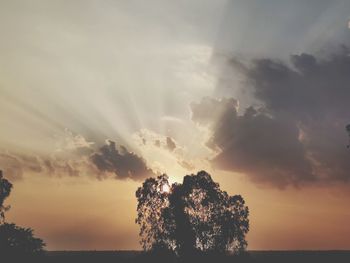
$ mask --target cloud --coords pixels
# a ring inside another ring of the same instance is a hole
[[[195,169],[195,166],[193,165],[194,164],[185,160],[178,160],[178,164],[182,167],[189,171],[191,171]]]
[[[160,139],[159,141],[158,139],[154,141],[154,145],[159,148],[160,147],[161,147]]]
[[[23,175],[23,167],[22,162],[20,158],[14,155],[7,153],[1,153],[0,156],[0,169],[3,170],[4,176],[12,181],[15,180],[21,179]]]
[[[175,142],[171,137],[167,136],[166,139],[166,148],[170,151],[172,152],[173,151],[176,149],[176,144]]]
[[[210,127],[212,134],[206,145],[218,153],[211,161],[214,167],[225,170],[230,170],[247,174],[252,180],[260,182],[272,182],[281,186],[291,183],[295,184],[302,180],[313,180],[313,176],[311,172],[311,168],[305,158],[305,152],[302,144],[298,139],[298,128],[283,120],[274,119],[266,114],[253,108],[248,108],[242,116],[238,116],[235,100],[231,99],[215,99],[205,98],[199,103],[191,105],[195,109],[192,117],[195,122],[202,123],[206,119],[206,124]],[[209,121],[204,115],[207,112],[212,112],[215,117]]]
[[[213,99],[209,97],[204,97],[199,104],[195,102],[191,103],[192,116],[192,120],[201,125],[207,125],[216,120],[220,118],[227,113],[236,114],[238,107],[238,101],[232,98],[219,100]]]
[[[150,131],[146,129],[142,129],[138,135],[137,137],[140,137],[137,139],[141,139],[142,146],[143,145],[145,145],[150,142],[154,144],[156,147],[165,149],[171,152],[173,152],[178,148],[177,143],[174,138],[173,138],[169,136],[165,136],[151,132]]]
[[[76,134],[69,130],[70,129],[65,129],[63,134],[61,135],[56,135],[56,147],[55,151],[58,152],[62,152],[67,153],[67,151],[72,152],[88,153],[90,152],[91,153],[94,143],[86,140],[85,137],[80,134]]]
[[[0,169],[2,169],[5,175],[9,180],[14,181],[22,179],[26,173],[35,174],[44,173],[48,174],[52,176],[62,176],[66,175],[71,176],[79,176],[83,169],[86,165],[83,158],[66,159],[58,158],[55,156],[50,156],[28,155],[16,153],[2,152],[4,153],[0,153]]]
[[[283,114],[295,120],[301,120],[306,122],[311,118],[324,119],[329,116],[340,118],[348,117],[348,103],[350,95],[350,91],[348,87],[350,82],[349,70],[350,62],[349,52],[347,48],[343,48],[335,54],[329,56],[328,58],[318,59],[314,56],[309,54],[293,55],[290,57],[291,67],[281,62],[270,59],[260,59],[253,61],[252,65],[242,68],[247,79],[254,89],[254,94],[257,99],[264,103],[268,110],[276,114]]]
[[[110,173],[114,173],[116,179],[123,179],[128,178],[138,180],[146,177],[155,175],[152,170],[147,167],[145,160],[141,157],[130,151],[125,147],[120,145],[118,150],[114,141],[108,140],[106,144],[98,148],[93,142],[89,142],[81,135],[75,134],[67,130],[61,135],[56,137],[57,141],[55,151],[45,154],[26,154],[20,153],[0,152],[0,170],[3,170],[6,177],[12,181],[21,179],[27,174],[43,174],[51,176],[80,176],[85,175],[97,177],[101,179],[108,177]]]
[[[164,135],[153,131],[148,129],[143,129],[138,132],[134,134],[134,139],[137,145],[139,145],[142,155],[146,157],[148,161],[151,161],[153,169],[158,172],[163,173],[174,173],[175,170],[179,173],[182,173],[194,170],[197,165],[203,167],[203,159],[195,154],[189,153],[189,149],[174,138],[168,135]],[[191,125],[195,127],[192,122]]]
[[[234,68],[244,74],[246,80],[244,88],[251,89],[260,106],[246,108],[240,116],[238,112],[238,102],[231,98],[216,99],[210,98],[205,98],[200,102],[191,104],[193,121],[200,125],[208,127],[212,135],[206,144],[218,153],[211,161],[214,166],[220,169],[245,173],[251,179],[256,182],[262,182],[280,186],[295,185],[313,182],[347,182],[350,178],[350,153],[346,148],[347,141],[345,127],[350,121],[349,109],[350,93],[350,56],[347,48],[343,48],[331,55],[320,58],[309,54],[291,55],[289,64],[271,59],[256,59],[245,65],[239,61],[233,60]]]
[[[4,172],[5,176],[12,181],[22,179],[27,174],[46,174],[52,176],[78,176],[92,170],[92,166],[89,162],[88,158],[93,152],[93,142],[88,142],[82,135],[74,133],[67,129],[65,129],[62,133],[54,135],[55,140],[53,144],[53,147],[50,152],[42,153],[32,152],[28,153],[18,152],[0,151],[0,167]]]
[[[120,146],[118,150],[114,141],[108,140],[106,145],[102,146],[99,150],[90,157],[92,162],[96,166],[99,171],[104,172],[111,172],[115,174],[117,179],[124,179],[128,178],[136,180],[141,180],[148,177],[155,176],[155,175],[151,169],[147,167],[145,160],[141,157],[132,152],[129,152],[124,146]]]

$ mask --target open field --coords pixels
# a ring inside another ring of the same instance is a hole
[[[350,251],[249,251],[247,255],[243,257],[231,256],[221,258],[210,256],[204,256],[186,260],[182,260],[170,258],[166,258],[157,256],[154,257],[146,256],[142,253],[138,251],[50,251],[40,260],[36,260],[36,262],[50,262],[55,263],[62,262],[66,263],[75,262],[96,262],[100,263],[121,262],[121,263],[146,262],[213,262],[217,263],[222,262],[298,262],[333,262],[331,263],[340,262],[350,262]]]

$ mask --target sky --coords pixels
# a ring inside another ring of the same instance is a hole
[[[228,194],[241,194],[250,208],[250,231],[247,237],[249,250],[320,249],[350,249],[350,235],[348,203],[350,199],[349,183],[350,154],[345,126],[350,123],[349,103],[350,99],[350,2],[346,0],[292,0],[219,0],[81,1],[8,1],[0,0],[0,147],[0,169],[15,186],[7,202],[12,208],[7,214],[7,221],[31,228],[45,241],[49,250],[81,250],[140,249],[137,226],[134,222],[136,211],[135,191],[145,178],[163,173],[168,174],[171,182],[180,182],[184,175],[206,169]]]

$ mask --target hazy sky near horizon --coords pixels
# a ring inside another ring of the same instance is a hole
[[[135,191],[145,177],[167,172],[172,182],[181,181],[182,176],[205,169],[231,194],[241,193],[251,210],[251,229],[248,237],[249,249],[350,249],[350,234],[348,204],[350,197],[349,185],[350,153],[346,148],[348,141],[344,126],[350,122],[350,71],[349,40],[350,2],[345,0],[331,1],[230,0],[152,1],[0,1],[0,143],[0,168],[14,184],[14,189],[7,203],[12,205],[6,220],[36,229],[35,233],[44,239],[50,250],[77,249],[140,249],[138,242],[138,227],[134,222],[136,211]]]

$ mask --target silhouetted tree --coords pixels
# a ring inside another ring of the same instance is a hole
[[[2,224],[4,222],[5,218],[5,212],[11,207],[7,206],[4,206],[4,202],[6,198],[10,195],[12,187],[13,187],[12,185],[7,179],[3,178],[3,175],[1,169],[0,172],[0,224]]]
[[[167,249],[173,247],[168,237],[170,235],[166,230],[164,219],[162,212],[164,208],[168,206],[168,193],[162,189],[169,185],[168,179],[167,175],[162,175],[155,178],[149,178],[145,180],[142,186],[136,192],[136,196],[138,201],[137,210],[138,214],[135,221],[140,225],[140,232],[141,240],[140,242],[144,250]]]
[[[0,226],[0,255],[22,256],[31,255],[36,255],[42,253],[45,245],[43,241],[39,238],[33,237],[33,230],[29,228],[22,228],[13,224],[5,223]]]
[[[147,179],[137,191],[136,195],[138,199],[138,217],[136,221],[140,225],[143,248],[149,250],[160,244],[174,251],[181,256],[193,255],[197,252],[206,252],[223,253],[230,252],[239,253],[245,250],[247,244],[245,236],[249,230],[249,211],[243,199],[240,195],[230,196],[224,191],[220,190],[219,184],[214,182],[209,174],[204,171],[200,171],[197,175],[188,175],[184,177],[182,184],[173,184],[168,192],[161,191],[163,183],[168,185],[168,178],[164,175],[155,179],[151,178]]]
[[[9,256],[13,257],[34,255],[42,253],[45,245],[43,241],[39,238],[33,237],[33,230],[29,228],[22,228],[13,224],[5,223],[5,213],[9,208],[9,206],[4,206],[4,201],[10,194],[13,186],[8,180],[4,178],[1,169],[0,171],[0,260],[4,256]]]
[[[186,208],[188,207],[188,200],[185,198],[186,196],[185,188],[180,184],[173,184],[170,192],[168,196],[169,200],[169,206],[164,209],[163,215],[165,218],[166,226],[171,229],[169,238],[175,243],[174,248],[176,252],[182,256],[186,256],[194,254],[196,247],[196,241],[195,230],[193,227],[191,220],[191,216]]]

